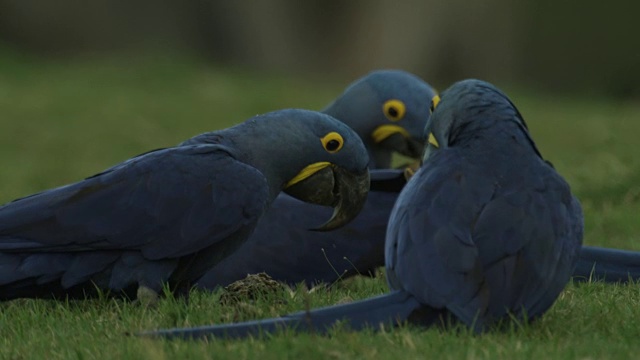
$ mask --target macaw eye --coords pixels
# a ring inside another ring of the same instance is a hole
[[[337,151],[340,146],[340,142],[336,140],[329,140],[325,146],[326,150],[332,152],[333,152]]]
[[[383,111],[386,117],[390,120],[395,122],[400,120],[404,117],[406,110],[405,104],[401,101],[396,99],[392,99],[387,101],[383,104]]]
[[[321,139],[321,141],[325,150],[330,153],[336,153],[343,147],[344,141],[342,137],[339,133],[335,132],[330,132]]]
[[[437,95],[436,95],[432,98],[430,106],[430,113],[434,113],[433,112],[437,106],[440,101],[440,97]]]

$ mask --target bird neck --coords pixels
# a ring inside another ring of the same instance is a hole
[[[233,156],[237,160],[254,168],[264,175],[268,185],[271,200],[275,199],[282,190],[287,182],[297,174],[305,165],[302,161],[303,157],[298,154],[292,154],[288,147],[274,147],[273,144],[277,144],[283,141],[279,131],[272,129],[265,129],[265,123],[246,122],[236,126],[211,133],[206,139],[215,139],[215,143],[227,146],[233,149]]]

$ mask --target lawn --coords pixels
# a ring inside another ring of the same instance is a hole
[[[631,358],[640,353],[640,288],[638,284],[613,285],[599,283],[570,284],[547,315],[534,324],[516,325],[510,330],[477,336],[464,332],[447,332],[406,327],[391,331],[354,333],[337,329],[329,336],[282,334],[266,340],[191,342],[150,340],[133,337],[126,333],[162,327],[188,326],[276,316],[291,311],[359,299],[387,291],[384,278],[356,279],[309,293],[300,287],[264,297],[256,302],[222,306],[218,302],[219,293],[194,292],[189,304],[166,297],[153,309],[123,301],[102,299],[80,302],[20,300],[0,304],[0,359],[60,358],[235,358],[404,358]],[[89,59],[70,61],[45,61],[0,50],[0,204],[34,192],[80,179],[149,149],[170,146],[199,133],[228,126],[256,114],[287,107],[321,109],[353,79],[317,79],[286,74],[267,74],[213,66],[176,56],[127,59]],[[636,136],[640,131],[640,103],[533,93],[521,89],[505,88],[525,118],[541,151],[570,183],[585,208],[585,243],[640,250],[640,161]]]

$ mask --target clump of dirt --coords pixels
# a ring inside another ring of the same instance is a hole
[[[250,274],[245,278],[237,281],[225,287],[218,301],[223,305],[233,305],[248,301],[249,300],[255,300],[266,295],[274,294],[282,290],[284,285],[274,280],[267,274],[263,272],[262,273]]]

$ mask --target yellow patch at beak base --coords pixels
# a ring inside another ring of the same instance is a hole
[[[432,99],[434,107],[434,109],[436,108],[440,101],[440,97],[437,95],[435,95]]]
[[[304,168],[293,178],[285,185],[285,189],[286,188],[295,184],[309,177],[318,171],[332,165],[330,162],[318,162],[309,165]]]
[[[386,125],[382,125],[376,128],[372,133],[372,137],[375,143],[379,143],[387,138],[392,135],[398,133],[407,138],[411,137],[407,130],[397,125],[392,125],[388,124]]]
[[[430,144],[437,148],[439,148],[439,144],[435,137],[434,137],[433,133],[429,133],[428,141],[429,143]]]

